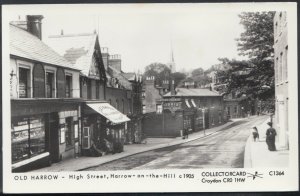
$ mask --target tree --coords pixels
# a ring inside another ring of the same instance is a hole
[[[156,81],[156,84],[160,85],[162,84],[162,80],[171,78],[170,77],[171,71],[167,65],[160,63],[153,63],[145,67],[144,78],[148,77],[149,76],[154,76]]]
[[[186,78],[186,74],[180,72],[176,72],[171,74],[171,78],[175,79],[174,80],[175,86],[176,88],[181,81],[182,81]]]
[[[273,20],[275,12],[244,12],[239,15],[240,19],[241,19],[240,23],[244,26],[245,30],[241,35],[239,39],[237,39],[238,43],[238,50],[240,51],[240,55],[246,55],[252,60],[257,61],[270,60],[270,57],[273,57],[273,52],[274,54],[273,47],[274,39],[273,34],[274,36],[273,29]]]
[[[274,54],[273,47],[273,22],[274,12],[244,12],[239,15],[241,20],[240,22],[244,27],[245,31],[240,36],[237,40],[238,44],[238,50],[240,55],[248,56],[250,60],[244,61],[230,60],[226,58],[218,59],[222,62],[231,65],[231,70],[224,72],[218,74],[228,77],[228,87],[227,92],[228,94],[234,92],[238,97],[245,95],[251,99],[257,99],[264,100],[273,99],[274,95],[274,62],[273,58]]]
[[[200,76],[204,74],[204,72],[203,68],[196,68],[198,69],[194,69],[191,73],[191,74],[193,77],[198,76]]]

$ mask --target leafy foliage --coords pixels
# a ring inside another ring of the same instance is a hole
[[[171,78],[173,78],[175,85],[176,88],[180,82],[186,78],[186,74],[180,72],[176,72],[171,74]]]
[[[218,72],[219,76],[226,76],[229,80],[228,85],[227,94],[235,93],[237,97],[246,96],[252,99],[268,100],[274,98],[274,62],[273,58],[274,54],[273,47],[273,22],[274,12],[247,12],[239,15],[241,22],[245,29],[238,40],[238,49],[241,55],[248,56],[250,60],[244,61],[230,60],[226,58],[220,59],[219,60],[232,66],[231,70],[224,72]]]
[[[169,79],[171,74],[171,71],[167,65],[160,63],[153,63],[145,67],[144,78],[146,78],[148,76],[154,76],[156,81],[156,84],[160,85],[162,84],[162,80]]]
[[[194,76],[199,76],[204,74],[204,70],[201,68],[196,68],[198,69],[194,69],[191,73],[191,74],[194,78]]]

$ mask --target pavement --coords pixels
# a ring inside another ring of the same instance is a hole
[[[253,141],[252,130],[248,130],[252,133],[251,134],[248,139],[246,144],[244,158],[244,167],[247,168],[258,168],[283,167],[288,167],[289,165],[289,150],[284,149],[280,148],[278,143],[276,141],[275,143],[277,150],[278,151],[269,151],[267,147],[266,140],[266,131],[268,128],[267,122],[270,122],[270,118],[269,118],[262,123],[256,126],[258,130],[259,134],[259,140],[257,141]]]
[[[43,168],[31,171],[29,172],[48,172],[71,171],[78,171],[97,166],[106,163],[120,159],[126,157],[140,153],[162,148],[172,146],[189,142],[197,139],[206,137],[215,134],[219,131],[223,130],[230,126],[237,121],[244,120],[243,118],[239,119],[232,119],[231,121],[224,124],[220,126],[211,128],[204,131],[197,132],[190,134],[188,139],[182,139],[181,137],[171,138],[147,138],[146,142],[142,144],[132,144],[124,146],[124,152],[115,154],[111,154],[105,155],[101,157],[87,157],[81,156],[83,157],[74,158],[62,161],[58,163],[55,163],[48,167]],[[248,117],[251,118],[253,117]]]

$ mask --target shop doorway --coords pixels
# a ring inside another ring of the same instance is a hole
[[[56,113],[51,113],[49,116],[49,133],[48,131],[49,135],[49,147],[50,159],[52,163],[57,162],[60,160],[59,155],[59,142],[58,125],[58,114]]]

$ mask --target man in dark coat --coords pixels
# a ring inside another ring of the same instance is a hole
[[[268,149],[271,151],[276,151],[275,141],[276,131],[273,127],[272,129],[272,123],[270,122],[266,123],[271,127],[267,129],[266,136],[266,142],[268,146]]]

